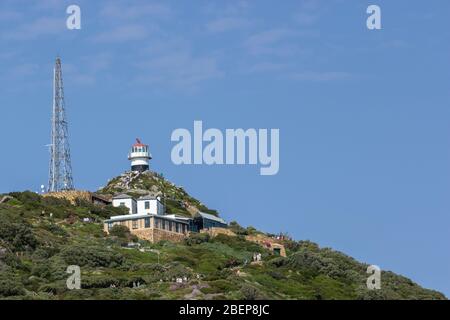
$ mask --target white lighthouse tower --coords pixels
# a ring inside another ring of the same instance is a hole
[[[136,142],[132,147],[129,154],[128,153],[128,158],[131,162],[131,170],[133,171],[144,172],[148,170],[149,170],[149,160],[152,159],[151,154],[150,154],[148,145],[142,144],[140,140],[136,138]]]

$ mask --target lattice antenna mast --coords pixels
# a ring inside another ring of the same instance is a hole
[[[61,59],[57,57],[54,70],[53,91],[52,131],[51,136],[50,154],[49,177],[48,192],[56,192],[74,189],[73,182],[71,162],[70,151],[68,136],[68,128],[67,119],[65,113],[65,108],[64,93],[62,75]]]

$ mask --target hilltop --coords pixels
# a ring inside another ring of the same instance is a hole
[[[73,203],[63,199],[41,196],[31,192],[12,192],[0,206],[0,298],[7,299],[445,299],[444,294],[423,288],[409,279],[389,271],[382,271],[382,290],[369,291],[366,287],[367,265],[344,254],[308,241],[282,240],[287,252],[287,257],[281,257],[254,243],[245,240],[245,235],[264,234],[251,227],[245,228],[233,221],[229,228],[239,236],[233,237],[222,234],[212,238],[207,234],[193,234],[179,244],[164,241],[154,244],[138,239],[125,229],[117,230],[108,235],[103,232],[102,221],[110,216],[124,214],[124,208],[115,208],[111,206],[97,206],[81,199]],[[218,214],[191,196],[182,188],[166,180],[162,175],[150,172],[138,174],[128,172],[111,180],[98,192],[106,196],[124,192],[136,195],[147,193],[168,197],[167,206],[170,212],[188,216],[197,210]],[[67,275],[66,270],[69,265],[81,266],[81,290],[69,290],[66,286]],[[261,253],[262,261],[251,263],[254,253]]]
[[[151,171],[139,172],[132,172],[128,171],[108,181],[105,187],[100,188],[97,193],[112,196],[116,194],[123,193],[136,197],[149,194],[156,197],[161,196],[164,202],[168,214],[176,214],[190,217],[197,212],[200,211],[218,216],[218,212],[205,206],[202,202],[189,195],[181,186],[177,186],[173,183],[165,179],[163,175]]]

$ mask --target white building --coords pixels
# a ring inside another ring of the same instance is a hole
[[[114,207],[118,207],[123,206],[128,208],[129,210],[129,214],[135,214],[138,212],[137,209],[137,204],[136,200],[132,197],[128,195],[124,194],[122,194],[115,196],[112,200],[112,204]]]
[[[145,172],[145,171],[149,170],[149,160],[153,158],[152,157],[149,151],[149,149],[148,145],[142,144],[140,140],[136,138],[136,143],[132,146],[129,155],[128,153],[128,158],[131,162],[131,171]]]
[[[164,215],[165,211],[164,206],[161,202],[159,197],[153,197],[149,195],[145,196],[144,196],[137,199],[137,212],[140,214],[147,214]]]

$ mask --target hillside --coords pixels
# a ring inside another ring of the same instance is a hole
[[[422,288],[407,278],[388,272],[382,272],[382,290],[368,291],[365,286],[367,265],[359,262],[348,256],[308,241],[284,240],[288,256],[284,258],[275,255],[257,244],[246,241],[242,235],[258,233],[254,228],[244,228],[233,222],[230,229],[241,236],[233,237],[222,235],[212,238],[205,234],[193,234],[181,244],[166,242],[154,244],[138,239],[125,230],[120,230],[107,237],[102,230],[102,220],[110,216],[124,213],[122,208],[99,207],[80,200],[74,205],[65,200],[41,196],[31,192],[9,193],[10,199],[0,205],[0,298],[7,299],[265,299],[446,299],[442,293]],[[173,212],[189,215],[194,208],[214,212],[160,175],[149,173],[133,178],[133,174],[127,173],[110,181],[100,192],[104,194],[127,192],[138,194],[148,191],[170,197],[169,208]],[[81,290],[68,290],[66,284],[68,264],[81,266]],[[250,263],[255,252],[262,253],[262,263]],[[91,222],[83,222],[83,218],[90,218]],[[182,283],[175,282],[177,278],[184,279]],[[131,242],[136,243],[131,247],[126,246]]]
[[[110,180],[105,187],[101,188],[98,193],[110,196],[121,193],[125,193],[137,197],[143,195],[150,194],[154,196],[161,196],[164,200],[168,214],[176,214],[190,216],[199,210],[203,212],[212,214],[218,216],[217,210],[212,210],[208,208],[200,201],[189,195],[182,187],[178,186],[167,180],[160,174],[151,171],[147,171],[142,173],[134,172],[126,172],[121,175]]]

